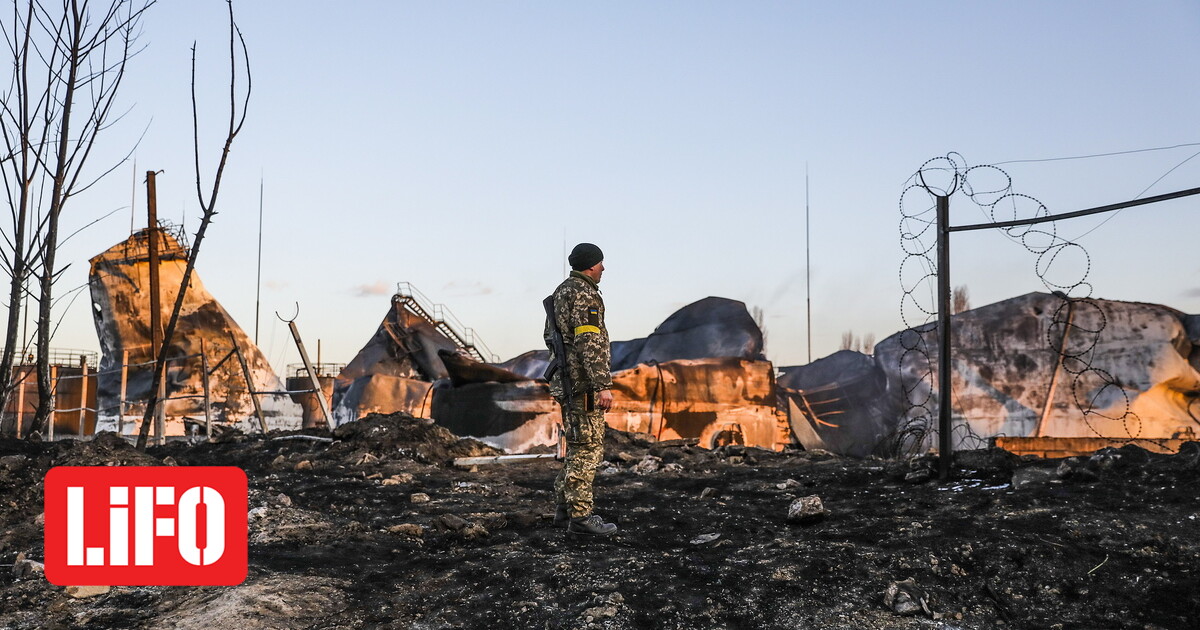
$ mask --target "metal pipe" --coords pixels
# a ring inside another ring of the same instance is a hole
[[[1018,219],[1009,221],[985,223],[951,227],[949,231],[962,231],[1030,225],[1063,219],[1073,218],[1112,211],[1200,194],[1200,187],[1134,200],[1077,211],[1029,219]]]
[[[289,329],[294,339],[309,377],[320,407],[328,428],[332,430],[334,426],[329,404],[325,397],[322,386],[318,377],[309,358],[294,320],[288,321]]]
[[[542,454],[523,454],[458,458],[453,461],[454,466],[463,467],[494,464],[507,464],[520,463],[544,459],[553,459],[557,455],[550,453],[544,453]]]

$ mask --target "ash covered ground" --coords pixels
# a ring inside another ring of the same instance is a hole
[[[177,442],[141,454],[113,435],[86,442],[0,442],[0,573],[0,628],[781,628],[1195,628],[1200,621],[1200,443],[1187,443],[1178,455],[1154,455],[1133,446],[1069,460],[1022,459],[997,450],[958,453],[948,482],[930,476],[934,460],[858,460],[805,451],[774,452],[733,446],[707,452],[685,442],[659,442],[611,431],[597,487],[599,510],[622,528],[608,539],[575,538],[552,525],[552,479],[559,464],[547,461],[464,470],[448,465],[449,459],[495,452],[422,420],[397,414],[371,417],[315,436],[332,437],[333,442],[236,434],[193,446]],[[250,481],[249,575],[241,586],[68,588],[47,583],[38,568],[42,555],[42,477],[52,465],[233,465],[245,469]],[[802,522],[789,521],[789,505],[811,494],[819,496],[829,514]]]

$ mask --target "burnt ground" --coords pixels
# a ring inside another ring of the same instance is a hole
[[[1069,460],[1022,459],[997,450],[959,453],[948,481],[929,478],[933,460],[855,460],[802,450],[779,453],[733,446],[707,452],[685,442],[653,443],[635,435],[610,432],[606,462],[596,484],[600,511],[622,527],[617,536],[602,540],[574,538],[552,524],[552,478],[559,464],[546,461],[463,470],[447,464],[452,457],[487,454],[490,448],[399,414],[371,417],[329,433],[308,432],[334,441],[234,434],[196,445],[175,443],[140,454],[112,435],[81,443],[0,442],[0,565],[0,597],[0,628],[761,628],[1195,628],[1200,621],[1200,443],[1187,443],[1178,455],[1154,455],[1133,446]],[[42,555],[41,478],[51,465],[234,465],[245,469],[250,481],[250,565],[247,580],[238,587],[115,587],[90,595],[47,583],[37,568]],[[789,507],[797,498],[818,495],[829,514],[804,523],[788,521]]]

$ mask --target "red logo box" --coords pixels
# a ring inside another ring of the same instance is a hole
[[[56,585],[236,585],[244,581],[247,573],[247,479],[242,469],[234,467],[162,467],[52,467],[44,479],[45,533],[45,573],[47,580]]]

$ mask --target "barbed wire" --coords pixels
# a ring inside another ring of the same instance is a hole
[[[938,431],[937,413],[938,395],[929,339],[936,334],[938,311],[936,285],[939,270],[931,254],[937,246],[936,202],[939,196],[966,199],[977,208],[988,223],[1038,219],[1050,215],[1049,209],[1035,197],[1014,191],[1012,177],[997,165],[969,165],[959,153],[928,159],[906,182],[899,199],[901,247],[904,253],[899,272],[902,291],[900,311],[906,329],[900,335],[899,381],[905,407],[899,427],[891,439],[896,455],[913,455],[936,443]],[[1092,297],[1093,286],[1087,280],[1091,271],[1091,257],[1079,243],[1060,234],[1056,221],[1002,227],[1003,234],[1035,256],[1034,272],[1043,285],[1060,300],[1046,329],[1046,346],[1058,355],[1058,364],[1071,378],[1071,398],[1089,430],[1098,437],[1115,437],[1098,431],[1092,422],[1103,420],[1120,422],[1130,440],[1138,438],[1143,421],[1132,409],[1128,393],[1111,373],[1094,365],[1100,336],[1109,323],[1102,304]],[[988,439],[978,435],[964,419],[952,417],[952,444],[955,449],[986,447]]]

